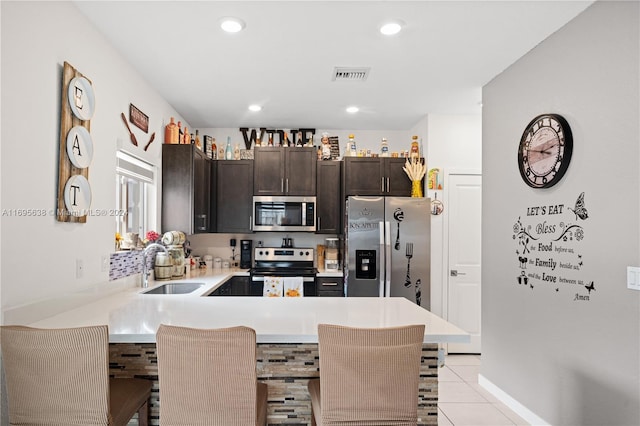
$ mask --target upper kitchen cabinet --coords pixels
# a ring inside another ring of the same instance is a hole
[[[316,201],[317,229],[316,233],[327,234],[342,234],[343,201],[341,180],[343,161],[317,161],[317,180]]]
[[[232,161],[224,160],[215,162],[217,167],[216,179],[217,215],[217,232],[226,233],[243,233],[252,232],[252,213],[254,160],[236,160]]]
[[[316,195],[316,150],[312,147],[254,147],[254,195],[275,195],[280,196],[285,195],[308,196]]]
[[[359,195],[388,196],[411,196],[411,182],[403,169],[406,159],[404,158],[380,158],[358,157],[344,157],[344,174],[345,196]]]
[[[162,232],[174,230],[182,231],[188,234],[210,232],[211,226],[211,200],[210,196],[212,161],[208,159],[204,153],[192,145],[164,144],[162,148],[162,217],[161,222]]]

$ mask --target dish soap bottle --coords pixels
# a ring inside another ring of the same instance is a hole
[[[225,152],[225,160],[232,160],[233,158],[233,150],[231,144],[231,139],[229,135],[227,138],[227,142]]]
[[[380,153],[380,157],[389,157],[389,148],[388,143],[386,138],[382,138]]]

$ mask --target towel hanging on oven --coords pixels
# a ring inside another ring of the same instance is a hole
[[[263,292],[263,297],[282,297],[283,293],[283,277],[271,276],[264,277]]]
[[[285,277],[283,282],[284,292],[285,297],[304,297],[304,290],[303,277],[297,276],[299,277]]]

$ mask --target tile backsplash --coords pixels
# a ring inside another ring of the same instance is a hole
[[[143,252],[139,250],[133,251],[121,251],[110,254],[109,282],[111,281],[122,278],[142,272],[141,257]]]

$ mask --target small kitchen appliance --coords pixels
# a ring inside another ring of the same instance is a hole
[[[253,196],[253,231],[277,231],[281,232],[316,231],[316,197],[286,196],[279,197],[273,196]]]
[[[340,269],[339,241],[338,238],[327,238],[325,241],[324,266],[325,271],[334,272],[338,272]]]
[[[240,268],[247,269],[251,268],[252,264],[252,240],[241,240],[240,263]]]

